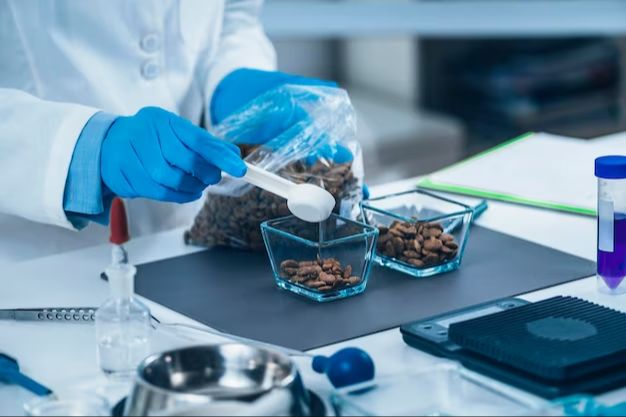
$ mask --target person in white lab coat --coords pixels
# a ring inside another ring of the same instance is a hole
[[[246,172],[236,151],[199,127],[219,122],[257,96],[281,84],[335,85],[324,81],[293,76],[275,71],[275,54],[258,21],[262,0],[142,0],[40,1],[0,0],[0,264],[23,260],[105,242],[106,229],[93,223],[105,224],[110,200],[115,195],[133,198],[128,207],[134,235],[189,224],[197,210],[203,189],[219,180],[222,170],[237,176]]]

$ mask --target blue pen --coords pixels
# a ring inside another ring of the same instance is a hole
[[[39,396],[46,396],[52,394],[52,390],[42,385],[20,372],[19,365],[17,360],[5,354],[0,353],[0,382],[17,385],[22,387]]]
[[[472,207],[473,213],[473,217],[472,222],[476,221],[488,208],[488,204],[486,200],[482,200],[480,203],[475,206]]]

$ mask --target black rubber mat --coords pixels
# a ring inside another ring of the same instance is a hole
[[[464,348],[494,361],[542,378],[555,381],[566,381],[609,370],[613,368],[626,366],[626,314],[586,301],[570,297],[556,297],[546,300],[468,321],[452,324],[449,333],[450,340]]]
[[[595,273],[595,266],[593,262],[510,236],[475,226],[469,239],[465,259],[458,271],[434,277],[417,279],[382,267],[373,267],[368,287],[362,295],[328,303],[317,303],[278,289],[275,285],[267,254],[220,248],[138,266],[136,289],[138,294],[221,331],[301,350],[306,350],[396,327],[404,323],[497,299],[521,294],[585,277]]]

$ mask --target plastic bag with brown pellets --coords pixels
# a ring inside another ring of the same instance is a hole
[[[247,162],[268,170],[297,183],[312,183],[323,187],[333,195],[337,202],[335,212],[346,217],[355,218],[358,214],[358,206],[362,198],[363,168],[361,149],[355,138],[357,118],[346,91],[336,88],[286,85],[264,94],[215,127],[212,133],[221,138],[239,145]],[[264,248],[260,225],[263,221],[291,214],[284,199],[246,183],[240,179],[225,177],[217,186],[209,187],[206,199],[192,226],[185,234],[185,241],[190,244],[205,246],[228,246],[258,250]],[[264,121],[278,117],[294,120],[287,128],[265,143],[259,143],[256,134],[264,128]],[[288,103],[281,106],[275,103]]]

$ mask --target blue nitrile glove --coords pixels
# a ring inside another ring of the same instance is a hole
[[[104,184],[116,195],[127,198],[142,197],[157,200],[182,203],[199,199],[206,186],[220,182],[222,171],[237,177],[244,176],[246,169],[237,146],[220,140],[185,119],[162,109],[154,107],[145,107],[133,116],[116,118],[103,140],[101,156],[101,174]]]
[[[228,117],[240,110],[252,101],[271,90],[285,85],[316,86],[338,88],[336,82],[298,76],[275,71],[266,71],[244,68],[234,71],[225,77],[216,88],[210,106],[212,124],[218,124]],[[276,103],[270,115],[258,128],[251,131],[245,130],[245,137],[239,137],[236,143],[257,144],[263,144],[275,138],[290,129],[300,129],[296,125],[309,117],[305,110],[297,102],[285,100],[289,97],[284,94],[277,94],[275,100],[284,100]],[[321,158],[340,164],[351,162],[354,157],[349,149],[339,143],[329,140],[326,145],[322,146],[306,158],[307,164],[313,165]],[[302,95],[299,100],[316,100],[313,96]],[[365,185],[363,190],[365,198],[369,198],[369,190]]]
[[[267,92],[287,84],[291,85],[310,86],[337,87],[336,82],[298,76],[276,71],[266,71],[243,68],[234,71],[225,77],[216,88],[210,104],[211,118],[213,124],[221,123],[224,119],[240,110],[252,101]],[[241,141],[250,144],[262,144],[278,136],[298,123],[308,117],[306,112],[300,107],[298,102],[286,101],[287,97],[285,94],[276,96],[275,110],[271,114],[256,131],[251,132]]]
[[[214,124],[218,124],[226,118],[236,112],[255,99],[269,91],[285,85],[318,86],[336,88],[338,84],[334,82],[298,76],[276,71],[266,71],[243,68],[234,71],[224,78],[216,89],[211,104],[211,119]],[[273,139],[309,117],[298,102],[287,101],[287,96],[283,94],[278,94],[275,99],[287,102],[277,102],[269,116],[258,129],[246,133],[246,137],[238,139],[238,143],[255,144],[263,144]],[[348,149],[340,145],[333,145],[329,144],[322,147],[314,154],[307,158],[307,162],[313,164],[318,158],[325,158],[337,163],[346,163],[352,161],[353,157]],[[303,95],[300,100],[314,100],[316,97]]]
[[[217,86],[210,104],[211,119],[213,124],[219,123],[242,108],[252,100],[273,89],[288,84],[306,86],[314,86],[337,87],[335,82],[293,75],[277,71],[265,71],[246,68],[242,68],[229,73]],[[284,128],[285,120],[268,120],[267,122],[280,128]],[[266,141],[277,135],[266,137]],[[284,108],[291,107],[289,102]],[[283,129],[277,129],[279,134]]]

